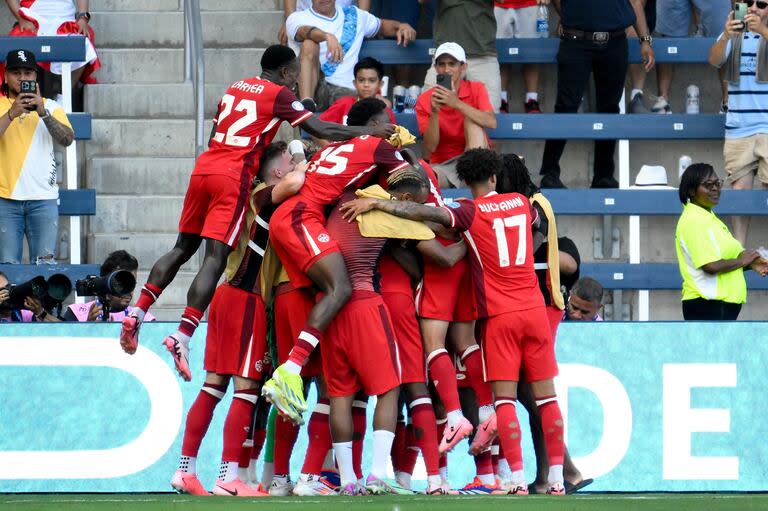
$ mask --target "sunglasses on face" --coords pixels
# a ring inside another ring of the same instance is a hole
[[[758,9],[764,9],[768,8],[768,3],[767,1],[757,0],[758,1],[752,0],[746,0],[745,3],[746,3],[748,7],[753,7],[751,6],[756,5]]]
[[[718,179],[716,180],[710,180],[702,182],[701,185],[703,187],[710,191],[714,189],[721,189],[723,185],[724,181],[722,179]]]

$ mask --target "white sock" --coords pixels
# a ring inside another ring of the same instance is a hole
[[[502,90],[501,93],[501,97],[502,101],[507,101],[508,97],[507,91],[506,90]]]
[[[196,457],[184,456],[182,455],[180,458],[178,470],[183,472],[192,474],[196,474]]]
[[[548,481],[550,485],[557,483],[563,484],[564,480],[563,473],[563,465],[554,465],[550,466],[548,476]]]
[[[638,94],[642,94],[642,89],[632,89],[630,101],[634,99]]]
[[[274,462],[264,462],[261,481],[265,488],[271,485],[272,480],[274,475]]]
[[[525,99],[526,102],[530,100],[538,101],[538,93],[536,92],[526,92]]]
[[[448,466],[439,468],[441,480],[446,481],[447,481],[448,477]]]
[[[509,464],[505,458],[500,458],[498,465],[498,471],[499,477],[503,480],[507,480],[511,479],[511,475],[512,473]]]
[[[300,374],[303,367],[290,360],[287,360],[283,365],[283,366],[286,370],[287,371],[292,374]]]
[[[146,312],[143,310],[137,307],[133,307],[131,310],[131,315],[132,315],[136,316],[139,322],[143,322]]]
[[[342,487],[357,481],[352,456],[352,441],[345,442],[333,443],[333,450],[339,470],[340,478]]]
[[[178,330],[173,334],[176,339],[181,342],[185,342],[188,345],[191,339],[191,337],[183,333],[179,330]]]
[[[323,463],[322,471],[336,471],[333,454],[333,450],[331,448],[326,455],[325,459]]]
[[[238,475],[238,465],[239,465],[237,461],[232,462],[222,461],[221,464],[219,476],[219,479],[226,483],[237,479]]]
[[[454,410],[447,413],[447,419],[449,428],[450,427],[458,423],[464,417],[461,411],[462,410]]]
[[[488,486],[493,486],[495,483],[495,478],[493,474],[477,474],[478,479],[485,485]]]
[[[442,479],[440,475],[429,475],[428,478],[428,487],[433,488],[442,484]]]
[[[248,467],[242,467],[238,466],[237,474],[237,478],[244,482],[248,483],[250,480],[248,476]]]
[[[399,472],[395,472],[395,479],[398,485],[406,489],[411,489],[411,483],[412,475],[406,472],[397,471]]]
[[[484,405],[478,408],[479,422],[482,424],[492,416],[495,412],[493,405]]]
[[[525,474],[523,470],[520,470],[512,472],[511,481],[515,484],[525,484],[526,479],[525,478]]]
[[[246,479],[242,479],[245,481],[255,483],[259,480],[256,473],[257,463],[257,459],[250,459],[249,465],[246,469]]]
[[[374,448],[372,464],[370,474],[380,479],[385,479],[387,475],[387,463],[389,459],[395,434],[394,432],[383,430],[375,430],[373,433],[373,448]]]

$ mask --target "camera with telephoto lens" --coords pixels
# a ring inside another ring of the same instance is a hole
[[[4,303],[0,305],[2,309],[18,310],[24,308],[24,302],[27,297],[32,297],[40,300],[45,311],[52,311],[57,308],[60,314],[62,302],[68,297],[72,290],[72,284],[70,279],[64,274],[54,274],[46,280],[44,276],[37,276],[24,283],[16,285],[9,285],[9,298]]]
[[[75,288],[77,296],[94,296],[103,297],[107,295],[122,296],[132,293],[136,285],[136,280],[133,274],[126,270],[117,270],[105,276],[100,276],[91,275],[76,281]]]

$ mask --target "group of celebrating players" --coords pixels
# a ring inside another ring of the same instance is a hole
[[[552,381],[557,372],[553,336],[563,312],[558,286],[544,285],[552,292],[547,306],[534,267],[534,251],[547,241],[548,205],[535,207],[525,191],[514,188],[507,159],[486,148],[466,151],[456,170],[469,187],[473,200],[443,201],[433,169],[401,145],[412,136],[392,124],[384,102],[375,98],[360,99],[349,109],[346,126],[320,120],[293,95],[300,67],[293,50],[274,44],[261,57],[262,75],[233,83],[220,101],[208,150],[198,158],[186,193],[176,245],[155,263],[132,313],[123,322],[119,343],[128,354],[136,352],[143,316],[205,239],[205,257],[191,285],[179,328],[164,341],[183,380],[192,380],[188,359],[190,339],[210,303],[204,362],[206,381],[188,413],[179,467],[170,484],[181,493],[209,495],[196,475],[196,457],[216,405],[234,380],[234,396],[225,423],[221,470],[212,493],[237,496],[397,493],[410,489],[410,476],[420,450],[428,474],[427,495],[455,494],[447,482],[446,453],[467,437],[479,474],[469,492],[522,495],[535,492],[565,495],[564,465],[572,473],[563,440],[563,421]],[[528,408],[540,457],[537,481],[529,488],[523,471],[520,426],[516,411],[517,397]],[[309,445],[297,484],[290,481],[288,462],[307,408],[305,395],[314,378],[319,398],[308,422]],[[300,141],[271,143],[282,120],[330,143],[307,161]],[[367,399],[375,395],[372,462],[366,477],[361,466]],[[265,473],[257,487],[253,468],[265,443]],[[273,368],[267,339],[274,332],[278,366]],[[387,482],[387,466],[391,456],[398,484]],[[406,404],[408,426],[399,413]]]

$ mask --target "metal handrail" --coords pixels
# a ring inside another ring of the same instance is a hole
[[[185,62],[185,83],[192,83],[194,92],[195,110],[195,157],[199,156],[204,150],[205,138],[204,134],[205,94],[204,90],[205,82],[205,75],[204,52],[200,4],[199,0],[184,0],[184,17],[185,21],[184,40]]]

